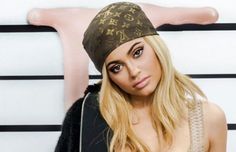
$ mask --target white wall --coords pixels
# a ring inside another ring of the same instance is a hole
[[[56,79],[54,80],[0,80],[0,126],[11,125],[60,125],[64,117],[64,109],[63,104],[64,100],[63,91],[63,79]],[[236,38],[236,30],[234,31],[195,31],[173,32],[159,32],[169,47],[173,61],[177,68],[182,72],[188,74],[236,74],[236,62],[235,58],[236,43],[234,42]],[[43,33],[38,32],[36,33],[0,33],[0,76],[35,75],[63,75],[63,52],[59,38],[56,32],[49,32]],[[111,2],[115,2],[115,0],[110,1],[100,0],[99,1],[91,0],[84,1],[80,0],[7,0],[9,1],[0,0],[0,25],[27,24],[26,19],[26,14],[31,8],[38,7],[48,8],[61,7],[74,7],[78,6],[95,7],[101,7]],[[12,132],[0,132],[0,152],[11,152],[15,151],[20,152],[49,152],[53,150],[60,132],[47,131],[39,132]],[[221,106],[225,112],[229,124],[236,124],[236,119],[234,110],[235,102],[236,78],[229,78],[193,79],[206,93],[210,101],[214,102]],[[236,2],[232,0],[219,1],[213,0],[170,0],[152,0],[140,1],[136,0],[131,2],[148,2],[160,5],[169,6],[210,6],[214,7],[219,11],[220,17],[218,23],[236,23]],[[235,152],[236,148],[235,144],[236,138],[235,128],[228,131],[228,152]],[[98,74],[91,63],[90,64],[90,74]],[[98,80],[91,80],[91,83]]]

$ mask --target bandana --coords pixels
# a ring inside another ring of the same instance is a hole
[[[94,18],[89,25],[87,29],[84,34],[83,44],[86,51],[93,62],[95,66],[98,71],[102,72],[102,68],[106,58],[112,51],[122,44],[131,40],[142,37],[150,35],[158,35],[155,28],[142,10],[139,6],[133,3],[127,2],[119,2],[117,3],[113,3],[107,6],[100,11]]]

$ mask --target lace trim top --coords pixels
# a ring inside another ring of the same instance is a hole
[[[190,147],[188,151],[189,152],[204,152],[204,132],[203,115],[203,111],[202,102],[200,101],[196,103],[196,107],[192,109],[189,109],[189,118],[190,136]]]

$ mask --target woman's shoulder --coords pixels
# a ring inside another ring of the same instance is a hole
[[[213,102],[209,101],[202,101],[203,108],[204,118],[205,119],[207,120],[207,124],[210,125],[221,125],[221,124],[226,122],[226,119],[225,114],[221,107]]]
[[[202,102],[203,108],[203,110],[204,120],[207,131],[210,135],[213,134],[217,133],[221,129],[225,129],[226,125],[226,117],[224,112],[221,107],[213,102],[209,101],[206,102]]]
[[[97,84],[89,85],[88,86],[86,90],[85,89],[84,96],[81,98],[77,99],[69,109],[67,112],[67,116],[68,114],[71,115],[75,115],[81,112],[83,103],[85,102],[85,99],[91,96],[94,99],[93,97],[98,95],[99,90],[100,92],[101,83],[95,83]],[[87,103],[89,104],[93,103],[97,103],[94,101],[89,100]]]
[[[210,146],[212,151],[224,151],[226,145],[227,131],[227,123],[225,114],[221,107],[214,103],[215,102],[208,101],[206,102],[202,102],[203,108],[205,134],[206,134],[209,142],[211,146]],[[216,150],[217,149],[219,150]]]
[[[93,93],[97,94],[100,90],[101,86],[101,82],[97,82],[99,83],[96,83],[92,85],[88,85],[88,86],[85,91],[84,93],[85,95],[89,93]]]
[[[78,111],[76,110],[81,109],[82,106],[85,99],[88,98],[89,94],[91,96],[97,96],[99,91],[100,91],[101,85],[100,81],[99,83],[91,84],[93,85],[88,85],[88,86],[84,92],[84,96],[81,98],[77,99],[68,111]]]

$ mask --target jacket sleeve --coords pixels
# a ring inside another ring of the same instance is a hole
[[[80,98],[75,102],[67,112],[63,122],[61,133],[60,137],[59,138],[54,152],[79,152],[80,126],[81,115],[82,103],[84,98]]]

